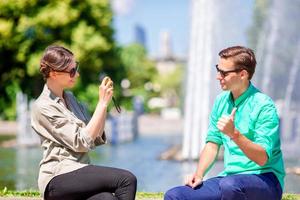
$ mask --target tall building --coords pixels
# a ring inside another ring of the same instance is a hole
[[[135,24],[134,31],[135,39],[134,37],[135,42],[140,44],[146,48],[146,33],[144,27],[140,26],[142,25],[137,24],[136,26]]]
[[[171,59],[172,61],[173,55],[172,49],[171,38],[170,33],[167,31],[162,31],[160,34],[160,55],[161,59],[165,60],[169,60]]]
[[[162,74],[167,74],[171,73],[175,70],[178,65],[184,65],[185,63],[185,58],[180,58],[173,54],[171,35],[170,32],[166,31],[162,31],[160,34],[159,54],[158,58],[156,60],[156,67],[159,73]]]

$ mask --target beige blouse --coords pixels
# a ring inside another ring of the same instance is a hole
[[[41,141],[41,146],[43,150],[43,157],[40,163],[40,168],[38,181],[38,185],[41,192],[43,195],[47,185],[52,178],[58,175],[73,171],[89,164],[90,160],[89,161],[88,151],[96,146],[106,143],[106,138],[105,133],[95,139],[95,141],[87,134],[86,125],[90,119],[90,118],[84,106],[78,102],[71,92],[64,92],[64,97],[66,105],[64,105],[63,100],[53,94],[45,84],[43,91],[33,105],[31,115],[31,126],[40,137]]]

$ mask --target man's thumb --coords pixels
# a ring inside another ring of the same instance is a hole
[[[230,115],[230,117],[233,121],[234,120],[235,114],[237,109],[238,108],[234,107]]]

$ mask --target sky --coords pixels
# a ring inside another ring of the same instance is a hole
[[[190,0],[113,0],[114,20],[113,24],[116,31],[115,38],[119,44],[124,45],[134,42],[134,27],[138,25],[143,27],[146,33],[146,47],[150,56],[155,57],[159,56],[160,48],[160,36],[162,31],[168,31],[170,34],[173,53],[179,56],[184,56],[187,54],[189,33],[189,14]]]
[[[151,58],[152,57],[159,57],[160,53],[160,37],[162,31],[168,31],[170,34],[172,51],[175,56],[186,57],[188,53],[191,15],[191,4],[192,0],[111,0],[112,2],[114,14],[114,20],[113,25],[115,29],[115,38],[119,44],[124,45],[134,42],[134,27],[138,25],[143,27],[146,33],[146,47]],[[224,40],[226,45],[239,44],[246,45],[246,33],[244,33],[251,22],[253,9],[253,4],[254,0],[221,0],[223,1],[225,16],[222,22],[223,23],[235,28],[228,30],[224,30]]]

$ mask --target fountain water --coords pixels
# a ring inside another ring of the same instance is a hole
[[[205,16],[211,16],[206,13],[210,5],[209,3],[205,4],[205,1],[193,1],[192,22],[191,37],[195,45],[191,45],[190,48],[187,73],[187,80],[185,106],[185,110],[184,133],[183,150],[182,154],[183,158],[195,158],[198,154],[201,146],[203,146],[204,139],[204,134],[200,134],[206,130],[208,121],[207,119],[208,113],[208,99],[210,98],[208,89],[210,82],[210,71],[212,62],[210,57],[204,56],[205,50],[211,53],[211,36],[214,34],[204,34],[208,31],[211,31],[212,23],[206,23]],[[199,12],[203,16],[197,17]],[[208,17],[208,20],[212,20],[212,17]]]
[[[32,104],[32,102],[28,105],[27,95],[22,93],[23,92],[18,92],[16,97],[17,113],[17,144],[21,146],[33,146],[39,144],[40,141],[38,136],[37,135],[32,129],[30,125],[30,108]]]
[[[300,1],[287,0],[287,1],[274,0],[270,2],[266,18],[264,20],[264,26],[260,35],[260,39],[257,46],[258,66],[256,74],[258,75],[256,81],[259,88],[274,99],[277,104],[281,121],[281,134],[283,150],[287,152],[295,152],[300,143],[300,119],[299,115],[300,107],[300,94],[295,90],[295,86],[299,84],[299,69],[300,61],[299,57],[300,53],[300,38],[297,27],[300,25],[299,17]],[[288,153],[285,155],[294,155]]]
[[[242,45],[246,42],[243,37],[247,23],[246,19],[242,24],[238,21],[244,16],[250,14],[241,9],[244,5],[237,1],[223,0],[225,1],[209,0],[192,0],[191,30],[190,37],[190,47],[186,77],[186,85],[184,121],[184,132],[182,154],[183,159],[193,159],[197,158],[201,149],[204,145],[209,121],[208,120],[210,110],[213,104],[213,100],[220,91],[218,83],[215,79],[216,74],[214,66],[217,62],[218,57],[217,53],[223,48],[229,46],[238,44]],[[233,12],[237,16],[231,16]]]

